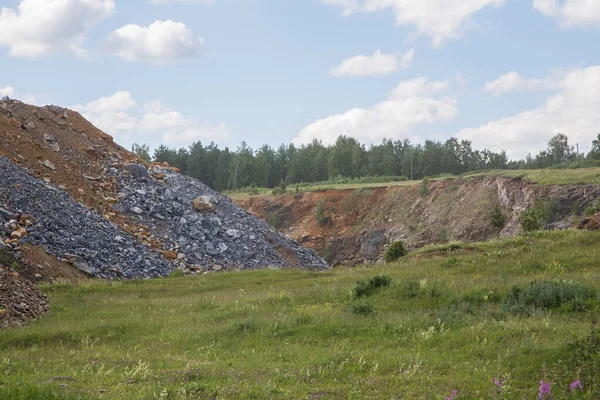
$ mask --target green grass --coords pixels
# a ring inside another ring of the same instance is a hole
[[[600,184],[600,168],[582,168],[578,169],[548,169],[526,170],[497,170],[463,174],[464,177],[480,176],[484,175],[487,176],[500,175],[508,177],[519,178],[543,185],[578,184]]]
[[[600,168],[581,168],[577,169],[549,169],[527,170],[497,170],[481,171],[466,173],[460,176],[466,178],[480,176],[503,176],[515,178],[519,178],[542,185],[581,184],[600,184]],[[330,190],[353,190],[373,188],[383,188],[401,186],[410,186],[422,184],[422,180],[405,181],[398,181],[363,183],[325,184],[303,184],[300,188],[300,192],[314,192]],[[232,198],[243,198],[255,195],[266,196],[272,195],[272,189],[262,188],[257,188],[255,193],[249,193],[246,191],[230,191],[225,193]],[[447,174],[436,177],[429,178],[430,181],[442,180],[460,177]],[[295,186],[289,184],[287,193],[291,194],[295,194]]]
[[[490,398],[494,376],[510,376],[510,399],[535,399],[540,378],[553,381],[554,398],[564,398],[568,384],[577,378],[568,343],[590,331],[590,311],[574,312],[567,309],[530,309],[528,313],[510,313],[503,301],[513,286],[526,287],[533,281],[567,280],[600,289],[600,233],[570,231],[554,233],[536,233],[514,239],[473,244],[453,243],[425,248],[395,264],[339,269],[324,273],[266,270],[144,281],[45,286],[52,309],[51,313],[25,327],[0,332],[0,398],[21,399],[375,399],[444,399],[455,388],[461,399]],[[357,281],[387,274],[393,282],[358,300],[352,296]]]

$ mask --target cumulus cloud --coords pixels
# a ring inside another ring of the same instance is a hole
[[[330,70],[330,75],[340,78],[344,77],[365,76],[381,76],[391,74],[401,68],[406,70],[413,61],[414,50],[412,49],[399,58],[394,55],[388,54],[384,54],[379,50],[375,52],[372,56],[359,55],[343,60],[341,64],[335,67]]]
[[[600,66],[593,66],[588,68],[571,70],[555,82],[555,91],[540,107],[511,116],[492,121],[475,128],[464,129],[458,133],[458,138],[472,140],[474,147],[496,150],[505,149],[509,157],[514,158],[524,157],[528,152],[537,152],[555,133],[562,133],[568,135],[572,143],[578,143],[585,150],[597,133],[600,121]]]
[[[360,12],[373,12],[386,9],[390,9],[395,12],[397,25],[403,25],[415,26],[417,33],[431,37],[433,46],[440,46],[446,41],[460,38],[463,34],[472,24],[472,16],[483,9],[490,6],[498,7],[507,0],[322,0],[323,3],[341,7],[345,16]]]
[[[216,126],[203,125],[192,119],[186,117],[181,113],[164,106],[158,101],[152,101],[139,106],[129,91],[119,91],[109,96],[103,97],[83,105],[79,104],[69,107],[79,112],[87,119],[99,128],[120,140],[129,141],[140,135],[139,141],[144,141],[147,135],[155,133],[162,134],[162,142],[171,145],[186,145],[198,140],[211,139],[218,137],[228,137],[228,131],[226,123],[222,123]]]
[[[597,26],[600,22],[600,3],[596,0],[563,0],[559,2],[558,0],[533,0],[533,7],[546,16],[556,18],[559,25],[564,28],[569,28],[577,26]]]
[[[0,97],[4,97],[7,96],[11,98],[14,97],[14,96],[16,92],[14,88],[10,86],[0,86]]]
[[[512,71],[502,75],[495,80],[486,83],[484,90],[497,96],[498,95],[510,92],[519,91],[528,91],[551,90],[556,88],[560,81],[560,79],[564,74],[560,71],[556,71],[549,76],[541,79],[537,78],[526,78],[516,72]]]
[[[447,121],[453,118],[458,112],[455,98],[440,95],[448,89],[448,81],[429,81],[425,78],[417,78],[401,82],[389,95],[387,99],[369,108],[355,108],[338,115],[333,115],[316,121],[303,128],[294,140],[296,144],[308,143],[315,139],[321,140],[326,144],[332,144],[338,136],[343,135],[351,136],[365,143],[377,142],[385,138],[396,138],[408,132],[419,124],[433,124]]]
[[[21,0],[17,9],[3,7],[0,11],[0,47],[8,47],[10,56],[35,58],[49,55],[55,53],[67,53],[80,57],[87,57],[87,51],[82,47],[85,41],[86,33],[94,26],[114,13],[115,5],[114,0]]]
[[[12,99],[17,99],[25,103],[30,104],[37,104],[37,99],[35,95],[27,93],[22,93],[16,90],[14,87],[8,85],[6,86],[0,86],[0,98],[7,96]]]
[[[111,33],[105,41],[104,46],[105,50],[127,61],[148,61],[158,63],[171,63],[182,59],[202,56],[205,42],[203,38],[195,36],[191,30],[184,24],[169,20],[165,21],[158,20],[147,26],[143,26],[130,24],[122,27]]]

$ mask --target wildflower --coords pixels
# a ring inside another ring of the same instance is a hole
[[[494,384],[499,388],[497,389],[502,389],[503,385],[504,385],[505,379],[503,378],[498,379],[500,378],[495,377],[494,380]]]
[[[540,399],[546,399],[550,400],[551,398],[551,387],[552,383],[550,382],[545,382],[542,380],[540,380],[539,394],[538,397]]]
[[[575,389],[582,391],[583,390],[583,386],[581,381],[579,380],[575,380],[577,381],[572,382],[569,387],[571,392],[575,391]]]
[[[453,400],[457,399],[457,390],[454,390],[450,393],[452,394],[448,397],[446,397],[446,400]]]

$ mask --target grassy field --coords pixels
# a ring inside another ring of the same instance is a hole
[[[600,168],[580,168],[578,169],[549,169],[527,170],[500,170],[480,171],[461,175],[454,178],[470,178],[480,176],[503,176],[517,178],[521,178],[525,180],[544,185],[577,184],[600,184]],[[422,180],[405,181],[360,183],[334,184],[324,184],[304,185],[298,189],[303,192],[308,192],[330,190],[350,190],[402,186],[409,186],[420,184]],[[242,198],[254,195],[268,196],[272,194],[273,189],[261,188],[256,188],[254,193],[240,191],[224,192],[232,198]],[[451,175],[443,175],[445,176],[429,178],[430,181],[448,179],[454,177]],[[294,193],[295,188],[293,184],[288,187],[288,193]]]
[[[593,296],[586,300],[584,294],[600,288],[600,233],[570,231],[554,233],[538,233],[513,239],[476,244],[455,244],[425,248],[398,263],[316,273],[297,271],[263,271],[228,273],[186,278],[111,283],[101,282],[43,287],[50,299],[52,313],[24,327],[0,332],[0,399],[443,399],[456,390],[458,399],[536,399],[540,380],[552,382],[553,399],[569,398],[568,384],[579,378],[590,393],[586,352],[597,352],[597,346],[586,345],[597,307]],[[552,306],[516,304],[514,284],[525,291],[534,280],[547,289],[534,293],[533,300],[556,301]],[[392,278],[392,284],[356,299],[356,281],[384,274]],[[501,398],[493,381],[494,377],[505,379]],[[570,290],[578,294],[573,301],[565,297]]]

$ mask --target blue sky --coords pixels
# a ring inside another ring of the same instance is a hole
[[[0,93],[39,105],[56,104],[76,109],[127,148],[134,142],[180,147],[197,140],[235,148],[243,139],[255,148],[263,144],[304,143],[317,138],[328,145],[340,134],[352,135],[366,144],[388,138],[409,138],[416,142],[454,137],[471,140],[475,148],[505,149],[512,158],[543,148],[549,137],[560,131],[585,150],[600,129],[600,2],[591,0],[155,0],[0,0]]]

